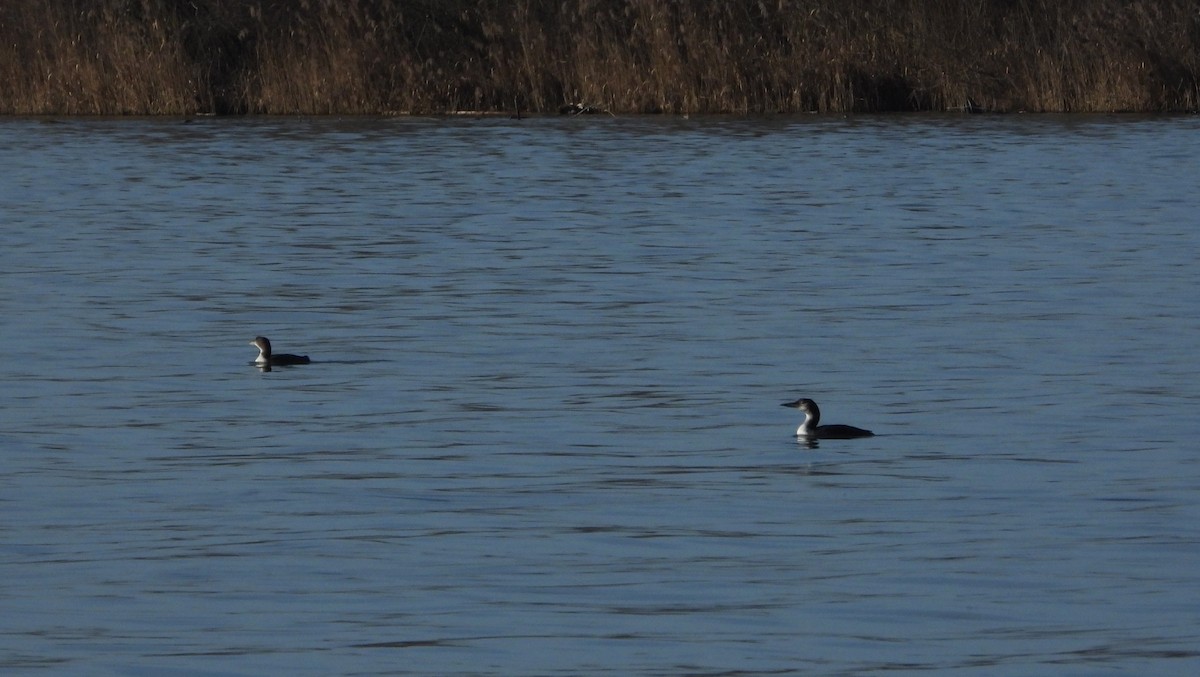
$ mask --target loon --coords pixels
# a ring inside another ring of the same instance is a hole
[[[272,366],[306,364],[310,363],[310,357],[290,354],[273,354],[270,342],[266,337],[258,336],[249,344],[256,346],[261,352],[254,362],[259,365]]]
[[[798,409],[805,413],[805,419],[796,432],[797,436],[813,439],[849,439],[874,436],[874,432],[853,426],[836,424],[832,425],[818,425],[820,418],[820,411],[816,403],[812,399],[802,398],[793,402],[783,403],[782,406]]]

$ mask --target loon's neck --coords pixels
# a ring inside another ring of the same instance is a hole
[[[798,428],[796,432],[796,436],[810,436],[816,433],[818,418],[813,415],[811,411],[805,411],[805,420]]]
[[[260,352],[258,356],[255,361],[256,363],[261,364],[270,363],[270,356],[266,353],[260,348]]]

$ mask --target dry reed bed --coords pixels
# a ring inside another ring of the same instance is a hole
[[[4,0],[0,6],[0,114],[161,114],[230,113],[296,114],[440,113],[459,110],[550,112],[569,101],[583,101],[615,112],[724,113],[850,112],[959,109],[968,104],[996,111],[1194,111],[1200,108],[1200,7],[1192,0],[487,0]]]

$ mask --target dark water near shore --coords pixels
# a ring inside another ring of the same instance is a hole
[[[1196,271],[1200,242],[1194,163],[1200,152],[1197,118],[892,117],[851,119],[243,120],[0,120],[0,276],[4,356],[0,361],[0,668],[7,674],[165,675],[824,674],[1193,675],[1200,669],[1200,308]],[[802,395],[818,400],[827,420],[875,429],[875,438],[798,446],[795,411],[778,405]],[[314,364],[262,373],[250,365],[257,333]]]

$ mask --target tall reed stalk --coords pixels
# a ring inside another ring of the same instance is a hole
[[[0,0],[0,114],[172,114],[217,113],[310,114],[437,113],[463,110],[548,112],[575,100],[616,112],[719,113],[855,112],[976,108],[1003,111],[1194,111],[1200,108],[1200,10],[1194,0],[571,0]]]

